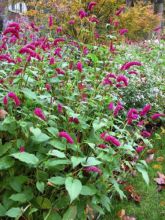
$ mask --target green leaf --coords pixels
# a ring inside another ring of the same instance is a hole
[[[0,217],[5,216],[6,211],[5,207],[1,204],[0,205]]]
[[[147,172],[142,164],[137,164],[136,167],[138,171],[142,174],[143,178],[148,185],[149,183],[149,177]]]
[[[93,123],[93,127],[95,132],[103,127],[107,126],[108,120],[106,119],[101,119],[101,120],[97,118]]]
[[[98,160],[94,157],[89,157],[86,162],[83,162],[83,166],[95,166],[101,164],[102,162]]]
[[[21,90],[24,94],[26,98],[27,96],[27,98],[36,100],[37,98],[36,93],[27,88],[22,88]]]
[[[62,220],[72,220],[76,219],[77,213],[77,206],[70,206],[66,212],[65,213]]]
[[[30,127],[30,131],[32,132],[34,136],[39,136],[41,134],[41,130],[38,128]]]
[[[70,164],[70,161],[68,160],[56,159],[52,159],[54,160],[47,160],[45,163],[45,168],[51,168],[61,165],[66,165]]]
[[[4,170],[8,169],[14,165],[14,160],[9,157],[10,156],[6,156],[1,158],[0,159],[0,170]]]
[[[52,206],[51,201],[47,198],[41,197],[43,196],[38,196],[36,200],[36,201],[42,210],[43,209],[50,209]]]
[[[37,143],[42,143],[47,141],[51,138],[46,134],[44,133],[40,133],[39,135],[32,137],[33,141]]]
[[[87,195],[91,196],[95,194],[96,194],[96,188],[89,186],[82,186],[82,189],[80,193],[82,195],[87,196]]]
[[[31,200],[33,197],[32,191],[31,190],[27,190],[21,193],[12,194],[10,197],[11,200],[18,202],[24,203]]]
[[[54,140],[51,140],[50,142],[49,140],[49,144],[55,148],[59,149],[60,150],[65,150],[66,149],[66,145],[63,143],[59,141]]]
[[[48,127],[47,129],[49,132],[50,133],[54,136],[55,135],[57,135],[58,131],[58,129],[53,127]]]
[[[54,211],[50,212],[49,214],[49,212],[47,213],[44,219],[45,220],[62,220],[61,216],[56,212]]]
[[[123,192],[119,187],[119,185],[115,179],[112,179],[110,180],[114,187],[116,191],[119,195],[121,199],[127,198],[126,197],[126,196]]]
[[[48,152],[48,155],[55,156],[59,158],[66,158],[65,154],[63,152],[56,150],[52,150]]]
[[[13,190],[15,190],[17,192],[21,192],[22,186],[24,183],[28,181],[28,178],[25,176],[20,176],[22,175],[18,176],[14,176],[10,178],[9,179],[9,184]]]
[[[22,214],[22,212],[20,208],[14,207],[16,208],[13,208],[9,209],[6,213],[7,216],[13,218],[19,218]]]
[[[33,154],[31,154],[26,152],[23,152],[19,153],[15,153],[10,156],[15,157],[13,158],[17,159],[22,162],[33,165],[37,165],[39,161],[37,157]]]
[[[12,148],[12,144],[10,143],[5,143],[4,145],[0,146],[0,156],[4,155],[8,150]]]
[[[40,191],[42,194],[44,191],[45,186],[44,182],[39,182],[39,180],[36,184],[36,186],[39,192]]]
[[[74,179],[71,177],[67,177],[65,181],[65,187],[69,194],[71,202],[76,199],[79,195],[82,189],[82,185],[80,181],[78,179]]]
[[[77,157],[73,156],[72,155],[71,160],[73,167],[74,168],[80,164],[81,162],[85,161],[85,158],[81,157]]]
[[[47,180],[50,182],[56,185],[64,185],[65,183],[65,178],[63,177],[58,176],[56,177],[52,177],[49,179]]]
[[[33,134],[34,136],[32,138],[34,142],[40,143],[48,141],[50,138],[48,135],[42,132],[40,132],[42,131],[38,128],[31,127],[30,130]]]

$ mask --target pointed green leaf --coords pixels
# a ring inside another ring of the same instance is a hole
[[[75,206],[70,206],[66,212],[65,213],[62,220],[75,220],[77,215],[77,207]]]
[[[37,157],[33,154],[31,154],[26,152],[23,152],[19,153],[15,153],[10,156],[15,157],[13,158],[17,159],[22,162],[33,165],[37,165],[39,161]]]
[[[80,181],[77,179],[73,179],[72,177],[68,177],[67,179],[66,177],[65,183],[65,187],[69,194],[71,202],[76,199],[79,195],[82,189],[82,185]]]

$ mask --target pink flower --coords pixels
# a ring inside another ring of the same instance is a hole
[[[119,25],[119,21],[114,21],[113,23],[114,27],[118,27]]]
[[[54,65],[55,63],[55,58],[53,57],[51,57],[49,61],[50,66],[51,65]]]
[[[144,129],[141,133],[141,135],[145,138],[149,138],[151,135],[151,133],[145,130]]]
[[[98,148],[104,149],[109,148],[104,144],[100,144],[99,143]]]
[[[11,58],[9,54],[1,54],[0,57],[0,61],[7,61],[9,63],[15,63],[15,61]]]
[[[118,16],[123,12],[125,8],[123,7],[122,7],[116,11],[115,15]]]
[[[58,104],[57,109],[59,113],[62,113],[63,112],[63,108],[62,104]]]
[[[16,63],[21,63],[22,62],[22,58],[18,57],[16,59]]]
[[[111,80],[107,78],[104,78],[102,84],[105,85],[111,85],[112,87],[113,84]]]
[[[45,120],[46,120],[46,117],[43,112],[41,108],[35,108],[34,113],[34,114],[40,118],[40,119]]]
[[[60,53],[62,49],[58,47],[58,48],[55,49],[54,55],[56,55],[60,58],[62,58],[62,55]]]
[[[93,1],[89,3],[88,6],[88,10],[90,10],[91,11],[97,3]]]
[[[165,114],[161,113],[156,113],[152,115],[151,118],[153,120],[155,120],[159,118],[160,117],[165,117]]]
[[[157,32],[161,30],[163,28],[160,26],[158,27],[156,27],[153,31]]]
[[[121,70],[126,70],[130,68],[132,66],[136,65],[137,66],[141,66],[142,65],[141,62],[135,61],[130,61],[132,62],[127,62],[123,65],[122,66],[120,69]]]
[[[136,120],[138,117],[138,111],[136,109],[132,108],[128,111],[127,116],[127,122],[128,124],[132,124],[133,120]]]
[[[104,132],[100,134],[100,138],[103,139],[104,139],[107,134],[108,133]]]
[[[14,75],[18,75],[22,73],[23,69],[17,69],[14,73]]]
[[[57,27],[56,32],[57,34],[62,32],[62,27]]]
[[[57,68],[55,69],[59,75],[64,75],[65,73],[65,71],[60,68]]]
[[[110,102],[108,106],[109,111],[110,110],[113,110],[114,108],[114,103],[112,102]]]
[[[79,61],[77,64],[77,70],[81,73],[83,69],[82,68],[82,63]]]
[[[151,106],[152,105],[148,104],[145,106],[144,107],[140,113],[141,116],[145,116],[151,109]]]
[[[138,74],[137,71],[133,70],[131,71],[129,71],[128,74],[133,75],[137,75]]]
[[[119,33],[121,36],[127,33],[128,31],[128,29],[121,29],[120,28]]]
[[[7,27],[5,31],[4,30],[3,34],[6,35],[9,33],[13,35],[11,36],[14,36],[19,39],[19,31],[14,27]]]
[[[116,87],[124,87],[128,86],[129,79],[125,76],[124,75],[119,75],[117,78],[117,80],[118,84],[117,82]],[[122,82],[122,83],[121,84],[121,82]]]
[[[89,16],[89,21],[93,23],[99,23],[99,21],[97,17],[93,16],[91,16],[90,18]]]
[[[48,21],[49,27],[52,27],[53,25],[53,16],[49,16],[49,20]]]
[[[87,14],[82,8],[79,12],[79,16],[81,20],[82,19],[87,16]]]
[[[120,113],[118,112],[124,109],[124,108],[120,101],[117,103],[117,105],[114,110],[114,115],[115,117]]]
[[[137,125],[138,127],[142,127],[144,124],[144,120],[140,120],[142,121],[139,121]]]
[[[46,83],[45,86],[46,90],[49,91],[51,90],[51,85],[48,83]]]
[[[63,42],[66,40],[63,38],[58,38],[54,40],[54,46],[58,46],[58,43]]]
[[[74,142],[70,135],[66,132],[65,131],[61,131],[60,133],[59,131],[59,137],[65,138],[66,139],[68,143],[73,144]]]
[[[8,95],[8,97],[12,99],[15,103],[16,106],[20,106],[20,104],[21,104],[19,99],[15,93],[13,92],[9,92]]]
[[[70,117],[69,120],[69,122],[72,122],[76,124],[79,124],[79,122],[78,118]]]
[[[136,148],[136,152],[138,153],[142,152],[145,148],[144,146],[139,146],[137,147]]]
[[[22,152],[20,153],[25,152],[25,148],[26,147],[22,146],[19,148],[19,152]]]
[[[108,135],[106,136],[105,136],[104,140],[107,142],[109,142],[115,146],[117,146],[117,147],[121,145],[121,144],[118,139],[112,136]]]
[[[4,96],[3,101],[3,103],[4,105],[8,105],[8,100],[7,96]]]
[[[12,22],[8,24],[8,27],[12,27],[16,29],[18,32],[20,30],[20,26],[19,23],[15,22]]]
[[[102,85],[111,85],[112,87],[113,83],[112,81],[111,78],[113,79],[116,79],[116,75],[112,73],[108,73],[105,78],[104,78],[102,83],[104,84]]]
[[[83,55],[87,55],[89,52],[87,47],[84,47],[83,50]]]
[[[109,50],[111,53],[114,53],[116,49],[115,48],[112,41],[111,41],[110,45]]]
[[[71,20],[68,22],[70,25],[74,25],[75,24],[75,20],[71,19],[73,20]]]
[[[116,79],[116,75],[113,73],[108,73],[106,77],[109,78],[111,78]]]
[[[85,168],[84,167],[84,171],[88,172],[92,172],[100,174],[103,172],[97,167],[95,166],[90,166]]]

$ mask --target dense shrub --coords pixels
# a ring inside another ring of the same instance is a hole
[[[160,22],[160,19],[158,15],[154,14],[153,10],[153,6],[151,5],[136,4],[135,6],[128,9],[123,13],[121,14],[120,19],[121,27],[124,27],[128,29],[129,30],[127,35],[129,39],[139,40],[141,39],[145,39],[149,38],[149,37],[155,28],[156,27],[157,27]]]

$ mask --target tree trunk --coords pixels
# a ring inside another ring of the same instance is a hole
[[[126,6],[129,7],[133,7],[134,5],[134,0],[126,0]]]
[[[160,16],[160,20],[159,27],[161,27],[160,31],[157,32],[157,35],[159,39],[163,28],[163,19],[164,5],[164,0],[154,0],[154,13],[159,15]]]

